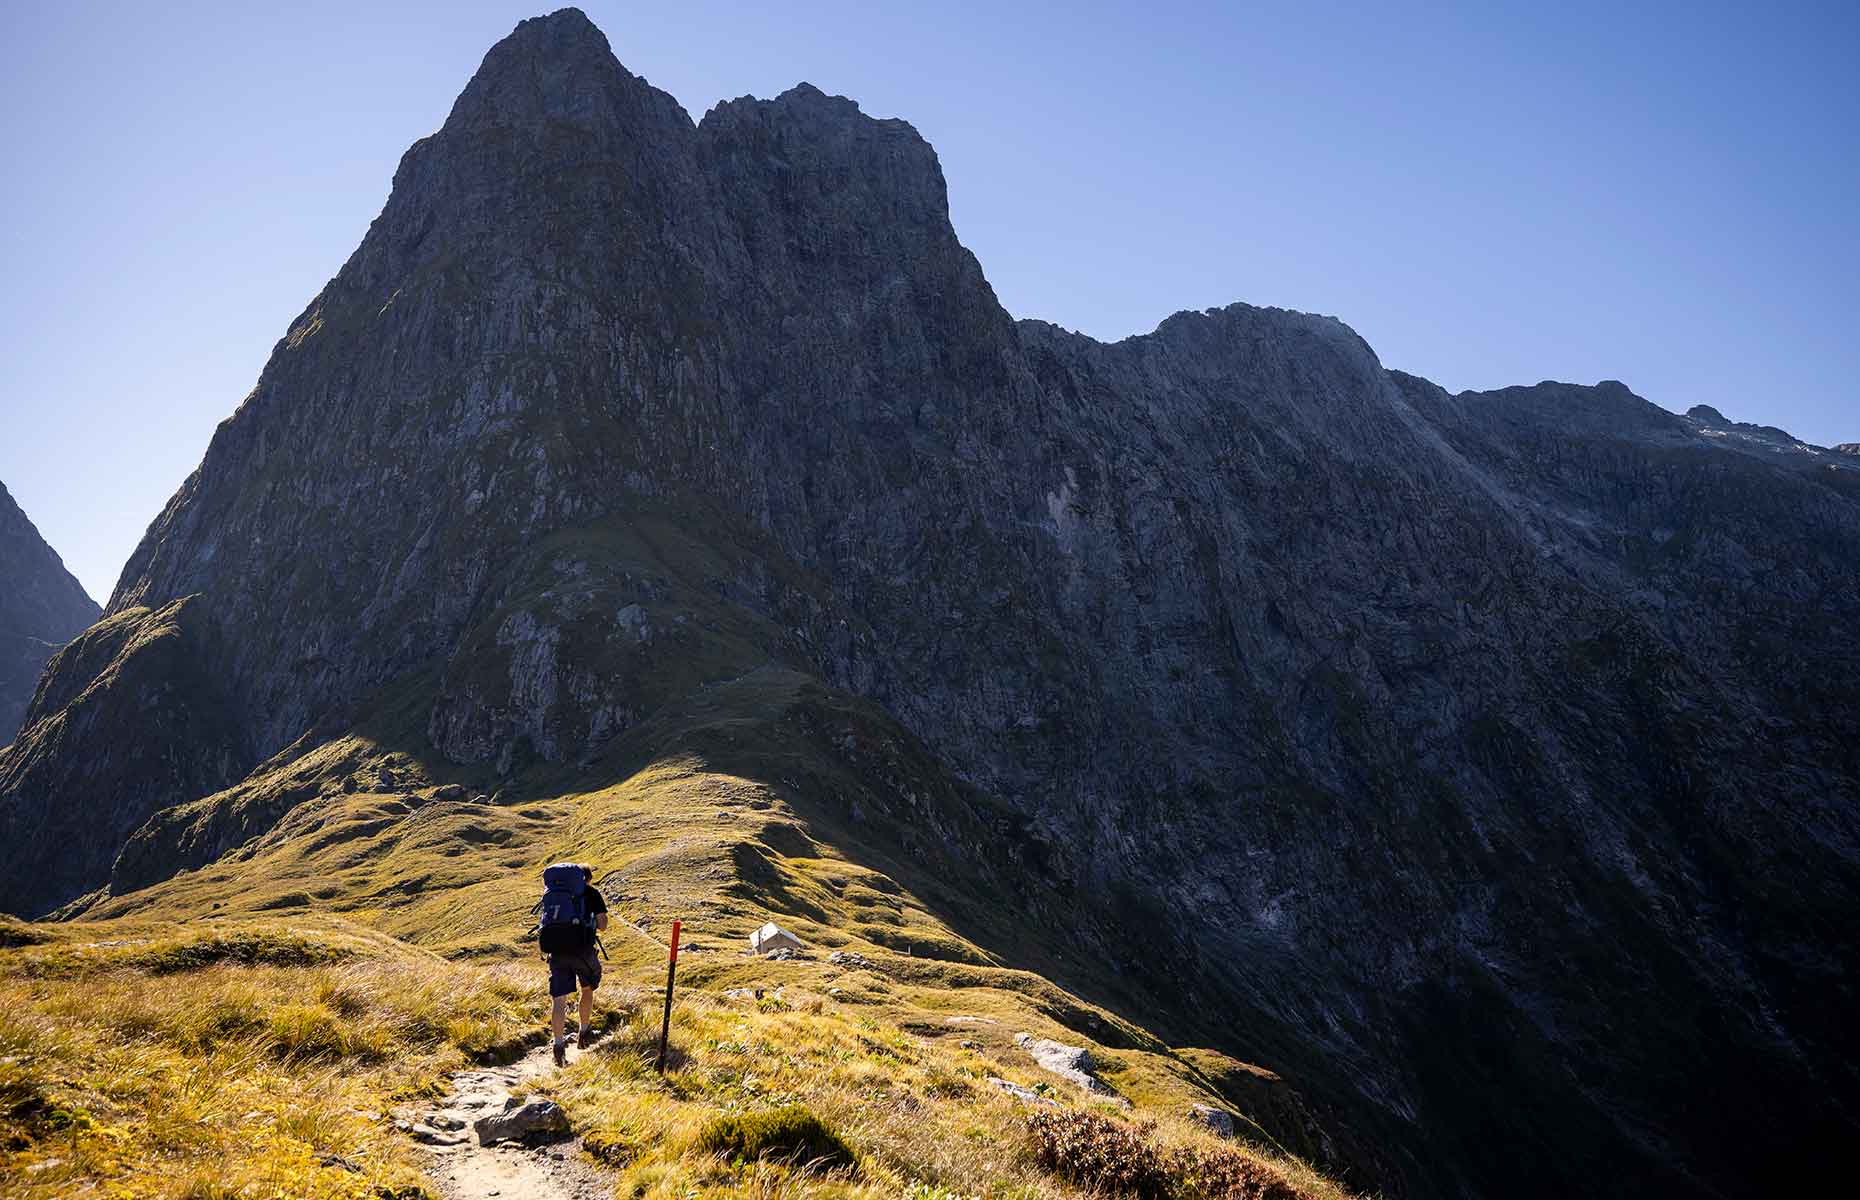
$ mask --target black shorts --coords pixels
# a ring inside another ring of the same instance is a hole
[[[559,952],[550,956],[549,994],[553,998],[571,995],[577,991],[577,978],[581,986],[598,989],[602,975],[602,967],[597,949],[593,945],[582,950]]]

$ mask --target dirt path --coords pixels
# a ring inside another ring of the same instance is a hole
[[[396,1114],[416,1139],[426,1145],[433,1160],[427,1171],[439,1194],[447,1200],[609,1200],[613,1193],[613,1178],[580,1154],[580,1138],[567,1138],[531,1147],[517,1141],[481,1146],[471,1127],[479,1117],[501,1113],[514,1089],[554,1071],[548,1046],[544,1044],[509,1066],[468,1070],[451,1076],[452,1092],[432,1106],[410,1106]]]

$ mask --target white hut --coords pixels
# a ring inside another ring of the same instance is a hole
[[[798,951],[803,947],[801,941],[791,933],[771,921],[753,932],[749,938],[752,955],[766,955],[782,949]]]

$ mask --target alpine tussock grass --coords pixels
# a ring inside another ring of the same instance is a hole
[[[421,1151],[392,1124],[397,1106],[415,1107],[445,1092],[447,1074],[470,1063],[510,1059],[541,1039],[548,1006],[537,963],[453,962],[334,919],[317,928],[262,923],[187,931],[127,929],[94,941],[103,926],[58,927],[0,950],[0,1200],[92,1194],[118,1200],[233,1199],[423,1200]],[[1145,1200],[1343,1200],[1340,1190],[1292,1158],[1217,1142],[1185,1121],[1133,1122],[1083,1093],[1050,1091],[1060,1109],[1026,1109],[987,1083],[998,1075],[1036,1082],[1037,1070],[1006,1045],[911,1031],[870,1003],[842,1003],[796,986],[758,996],[694,988],[679,995],[666,1074],[655,1070],[660,1014],[657,990],[618,978],[600,992],[602,1037],[566,1069],[531,1081],[528,1090],[562,1104],[588,1157],[613,1171],[617,1196],[638,1200],[732,1197],[753,1200],[1053,1200],[1119,1195]]]
[[[164,1197],[371,1197],[418,1195],[421,1177],[411,1144],[393,1130],[384,1109],[398,1097],[436,1088],[446,1070],[504,1051],[538,1030],[545,1001],[535,980],[507,968],[462,967],[405,949],[385,954],[367,943],[286,933],[245,932],[238,935],[97,944],[71,942],[8,952],[0,960],[0,1197],[98,1195],[124,1200]]]

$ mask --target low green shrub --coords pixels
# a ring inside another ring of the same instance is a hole
[[[605,1166],[616,1169],[630,1165],[639,1152],[638,1146],[624,1134],[608,1130],[594,1130],[584,1136],[582,1146],[584,1153]]]
[[[170,974],[196,970],[222,962],[244,965],[266,965],[286,967],[304,967],[336,962],[352,957],[352,951],[294,935],[270,933],[237,933],[211,936],[188,942],[159,945],[128,957],[127,964],[155,974]]]
[[[778,1109],[716,1117],[703,1128],[697,1140],[697,1150],[741,1160],[783,1158],[806,1164],[820,1164],[828,1167],[851,1166],[855,1158],[849,1146],[829,1127],[805,1106],[792,1105]]]
[[[49,935],[23,922],[17,921],[9,917],[0,916],[0,949],[14,948],[42,944],[52,940]]]

